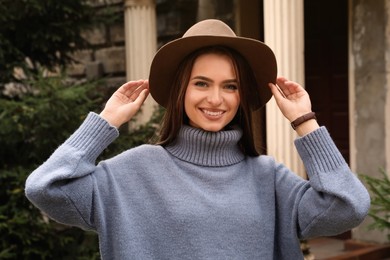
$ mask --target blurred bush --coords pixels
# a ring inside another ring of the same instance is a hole
[[[368,186],[368,188],[371,192],[371,207],[369,212],[369,216],[373,218],[374,222],[370,227],[372,229],[377,229],[386,232],[389,242],[390,240],[390,182],[389,177],[384,170],[380,170],[381,176],[379,177],[374,177],[365,175],[361,175],[362,179],[365,181]]]
[[[104,80],[92,81],[72,80],[57,71],[65,70],[73,51],[91,47],[86,39],[82,38],[82,33],[102,24],[107,25],[114,23],[120,18],[109,5],[90,6],[90,0],[69,0],[65,1],[49,0],[0,0],[0,86],[0,259],[100,259],[96,234],[58,224],[50,220],[31,204],[24,195],[24,186],[27,176],[37,167],[44,162],[59,145],[68,138],[81,123],[89,111],[99,111],[110,90],[103,87]],[[142,126],[129,135],[126,126],[121,130],[122,134],[103,154],[99,159],[107,158],[123,150],[145,142],[154,134],[156,123],[152,122]]]
[[[90,5],[91,1],[85,0],[69,0],[65,1],[51,0],[0,0],[0,84],[12,81],[14,67],[22,67],[26,72],[30,70],[36,71],[39,66],[43,66],[49,69],[59,66],[66,65],[71,59],[71,53],[84,48],[90,47],[88,41],[82,37],[82,32],[87,31],[102,23],[106,24],[113,23],[118,16],[113,14],[113,9],[105,7],[98,9]]]
[[[0,259],[99,259],[97,236],[93,233],[74,228],[63,226],[48,219],[25,198],[24,191],[25,180],[32,171],[47,159],[54,150],[74,132],[84,119],[89,111],[100,111],[104,93],[103,89],[104,81],[88,81],[75,82],[67,80],[66,76],[44,77],[41,72],[35,79],[23,83],[27,91],[16,97],[11,98],[0,95],[0,238]],[[121,129],[122,134],[104,153],[99,159],[110,157],[126,149],[146,142],[154,135],[160,113],[156,113],[156,117],[149,123],[135,130],[131,134],[127,133],[127,128]]]

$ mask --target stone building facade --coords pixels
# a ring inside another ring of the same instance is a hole
[[[149,18],[148,23],[155,24],[156,42],[156,49],[168,41],[181,36],[186,29],[196,21],[208,18],[218,18],[224,20],[240,35],[264,40],[275,52],[279,65],[279,74],[308,86],[308,93],[318,91],[320,97],[323,89],[309,87],[315,82],[329,90],[330,102],[343,95],[344,111],[334,110],[332,105],[325,102],[323,107],[317,107],[322,113],[320,120],[326,121],[340,147],[346,147],[345,156],[354,171],[360,174],[379,176],[379,167],[390,173],[390,37],[390,0],[322,0],[318,1],[319,14],[323,13],[326,17],[320,20],[309,0],[131,0],[90,0],[98,8],[111,7],[122,18],[127,8],[147,6],[156,20]],[[125,37],[126,23],[121,18],[118,23],[113,25],[104,25],[86,34],[87,39],[94,44],[95,49],[78,52],[74,57],[81,62],[73,66],[69,71],[72,76],[92,78],[105,76],[109,87],[118,87],[129,78],[126,66],[126,42],[138,41],[136,37]],[[266,138],[267,152],[286,164],[300,175],[304,176],[304,169],[292,145],[295,135],[272,102],[266,106],[264,131]],[[386,242],[386,233],[368,230],[367,225],[371,222],[368,218],[363,225],[352,231],[352,238],[369,241]],[[332,77],[324,78],[318,74],[310,74],[314,67],[305,67],[312,59],[325,63],[323,59],[333,57],[335,63],[326,67],[319,67],[321,71],[344,64],[343,72],[333,71]],[[325,46],[327,50],[344,44],[346,48],[335,48],[337,54],[327,57],[322,53],[324,49],[310,49],[310,46]],[[342,24],[331,24],[336,16],[345,22],[345,31],[340,31],[339,39],[334,31]],[[323,33],[330,27],[327,38],[316,38],[315,32]],[[325,118],[323,110],[330,107],[329,118]],[[310,26],[314,30],[313,38],[308,38]],[[145,109],[153,111],[152,105]],[[340,125],[345,125],[345,130],[341,129]],[[341,131],[347,131],[342,136]],[[322,84],[329,81],[329,85]],[[343,88],[338,90],[335,86]]]
[[[123,0],[90,0],[90,2],[98,11],[103,8],[110,8],[110,10],[120,17],[116,23],[108,25],[104,24],[90,31],[85,32],[83,36],[87,39],[89,43],[93,45],[93,49],[79,51],[73,55],[76,62],[70,66],[68,72],[71,77],[94,79],[103,77],[107,78],[108,87],[118,87],[126,81],[125,47],[125,43],[123,19]]]
[[[126,81],[126,61],[124,13],[124,0],[90,0],[91,4],[98,9],[105,8],[109,8],[120,17],[115,24],[103,24],[99,27],[91,31],[85,32],[84,37],[95,47],[92,49],[80,51],[74,54],[74,59],[79,62],[74,64],[69,68],[69,75],[74,77],[91,79],[105,77],[107,78],[109,87],[117,87]],[[160,47],[167,42],[180,37],[187,28],[197,21],[198,5],[198,0],[156,0],[155,5],[157,38],[157,47]],[[207,4],[199,12],[223,20],[234,28],[234,0],[220,1],[202,1]],[[217,11],[209,14],[211,5]],[[133,1],[142,3],[144,1]]]

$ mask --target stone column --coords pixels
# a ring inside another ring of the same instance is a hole
[[[155,4],[154,0],[124,0],[125,18],[125,36],[126,58],[126,76],[127,80],[147,79],[149,74],[150,65],[156,51],[157,47],[156,17],[155,10]],[[146,123],[150,118],[156,106],[156,102],[149,96],[137,116],[136,120],[137,124],[135,125]]]
[[[390,14],[390,0],[380,1],[358,0],[350,0],[350,76],[350,91],[349,95],[350,105],[351,151],[350,155],[351,161],[351,167],[354,172],[375,177],[380,177],[379,168],[383,168],[390,174],[390,96],[390,22],[388,18]],[[354,238],[363,240],[383,243],[387,241],[387,236],[389,231],[383,232],[376,230],[369,230],[368,227],[374,220],[368,216],[361,226],[353,231]]]
[[[265,43],[272,48],[275,53],[278,64],[278,75],[283,76],[302,85],[304,84],[304,19],[303,0],[264,0],[264,33]],[[299,175],[305,178],[306,174],[302,163],[293,144],[296,134],[292,129],[289,122],[282,114],[279,110],[273,97],[266,107],[267,129],[267,146],[268,154],[274,156],[278,161],[282,162],[288,167]]]

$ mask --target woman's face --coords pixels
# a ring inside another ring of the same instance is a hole
[[[213,132],[222,130],[235,116],[239,107],[240,101],[238,86],[238,82],[231,59],[226,55],[210,53],[201,55],[195,60],[185,95],[184,104],[185,112],[189,119],[190,126]]]

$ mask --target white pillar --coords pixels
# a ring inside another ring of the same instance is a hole
[[[126,58],[126,76],[127,80],[148,79],[149,73],[150,65],[156,51],[157,47],[156,17],[154,0],[124,0],[125,16],[125,36]],[[137,124],[142,124],[147,122],[150,118],[156,106],[156,102],[149,96],[137,116]]]
[[[265,43],[271,47],[274,51],[278,62],[278,76],[284,76],[290,80],[295,81],[303,85],[304,83],[304,19],[303,0],[264,0],[264,25]],[[296,134],[292,129],[288,120],[284,118],[282,114],[279,110],[273,97],[272,100],[268,103],[266,108],[267,126],[267,148],[268,154],[274,156],[278,161],[282,162],[288,167],[302,177],[306,176],[305,170],[293,144]]]

